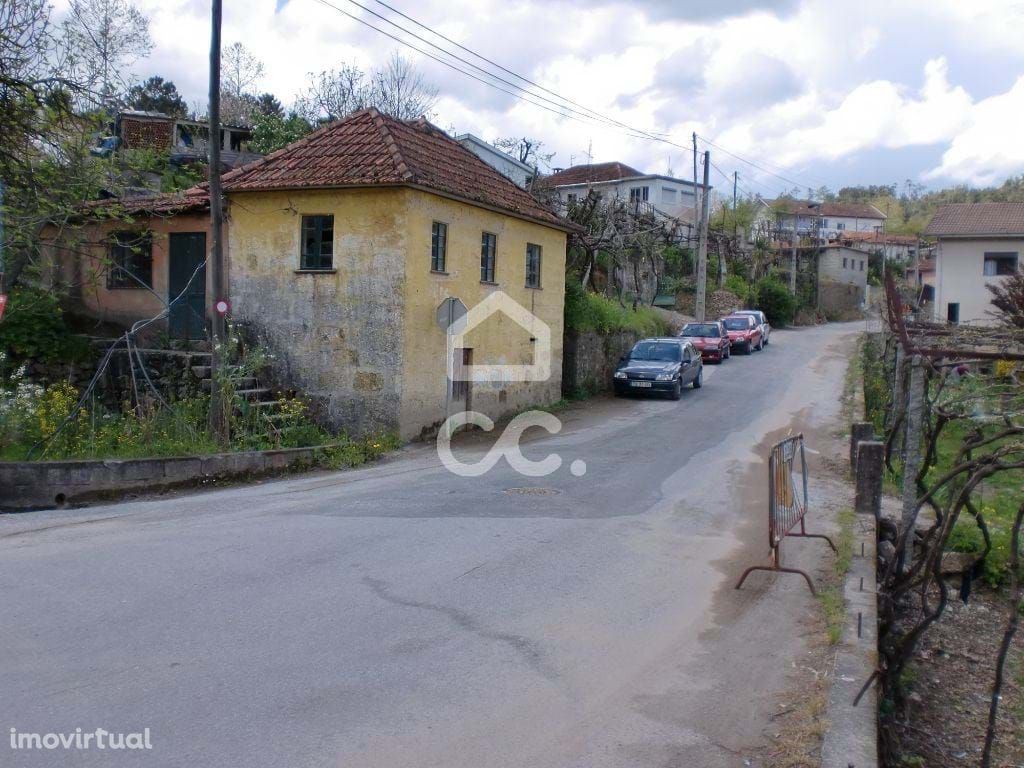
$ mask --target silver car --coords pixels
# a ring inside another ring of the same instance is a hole
[[[739,310],[732,313],[734,315],[748,315],[754,317],[761,330],[762,346],[768,346],[771,327],[764,312],[757,310]]]

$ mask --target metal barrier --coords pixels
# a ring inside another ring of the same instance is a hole
[[[782,540],[787,536],[825,539],[835,552],[836,547],[828,536],[806,533],[805,520],[807,509],[807,492],[808,480],[803,435],[799,434],[784,439],[772,447],[769,459],[769,524],[770,566],[753,566],[746,569],[735,587],[740,589],[749,574],[757,570],[794,573],[804,577],[812,593],[817,593],[810,577],[804,570],[782,567]],[[800,480],[798,484],[794,477],[798,456]],[[793,530],[799,524],[799,533]]]

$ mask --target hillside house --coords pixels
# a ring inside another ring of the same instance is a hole
[[[991,324],[991,294],[986,287],[1021,271],[1021,255],[1024,250],[1024,202],[1008,203],[980,203],[950,204],[939,206],[925,230],[925,235],[936,239],[935,258],[935,319],[956,323]]]
[[[620,162],[608,162],[595,164],[578,165],[556,172],[539,180],[537,184],[556,195],[564,211],[570,204],[586,198],[591,192],[603,198],[620,200],[637,210],[690,225],[694,223],[694,207],[700,205],[702,185],[695,185],[690,181],[665,175],[644,173]]]
[[[817,240],[827,242],[843,238],[853,233],[878,233],[883,231],[886,215],[870,204],[835,202],[819,202],[786,198],[779,198],[774,200],[759,200],[759,209],[752,228],[755,234],[761,233],[773,240],[791,242],[795,240]]]

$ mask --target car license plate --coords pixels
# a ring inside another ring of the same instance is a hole
[[[631,387],[636,387],[649,388],[653,385],[648,381],[632,381],[630,383]]]

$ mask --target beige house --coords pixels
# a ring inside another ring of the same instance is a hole
[[[936,239],[935,319],[956,323],[990,324],[991,294],[986,287],[1019,272],[1021,268],[1021,255],[1024,250],[1024,202],[1011,203],[987,203],[941,205],[926,228],[925,235]]]
[[[315,400],[332,423],[353,432],[390,429],[405,439],[432,435],[448,416],[473,409],[493,418],[560,399],[566,234],[574,228],[484,161],[427,121],[398,121],[371,109],[352,114],[257,162],[223,176],[228,205],[232,315],[255,326],[277,360],[284,378]],[[525,325],[502,311],[486,318],[453,350],[439,321],[451,299],[469,310],[501,292],[532,317]],[[533,364],[539,339],[551,338],[549,377],[535,382],[504,379],[466,381],[457,374],[467,366],[520,366]]]

